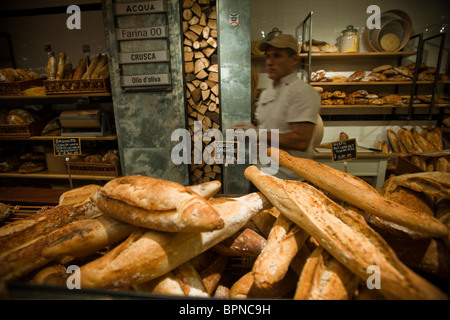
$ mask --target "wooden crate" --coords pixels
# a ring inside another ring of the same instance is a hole
[[[47,95],[58,94],[78,94],[101,93],[107,93],[111,91],[110,82],[109,76],[107,79],[76,79],[78,80],[71,79],[57,80],[53,81],[47,80],[43,81],[44,88]]]

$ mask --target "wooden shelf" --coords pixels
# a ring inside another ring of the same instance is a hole
[[[367,58],[396,58],[407,57],[412,56],[418,53],[414,51],[401,51],[399,52],[369,52],[347,53],[327,53],[323,52],[317,53],[312,53],[311,56],[314,59],[344,59]],[[252,55],[252,60],[265,60],[265,55]],[[300,53],[299,55],[302,60],[306,59],[308,57],[308,53]]]
[[[313,86],[348,86],[346,85],[352,86],[356,86],[371,85],[369,86],[378,85],[412,85],[413,81],[360,81],[358,82],[311,82],[310,84]],[[416,84],[422,85],[429,84],[427,85],[431,85],[435,82],[431,81],[417,81]],[[450,81],[440,81],[437,83],[442,84],[450,84]]]
[[[378,105],[373,105],[367,104],[365,105],[321,105],[322,110],[323,109],[335,109],[340,108],[344,109],[361,108],[369,108],[367,109],[376,108],[393,108],[406,109],[410,106],[406,105],[394,105],[390,104]],[[431,107],[430,106],[429,104],[414,104],[413,108]],[[450,104],[435,104],[434,107],[439,108],[443,108],[450,107]]]
[[[50,141],[56,138],[80,138],[83,142],[83,140],[96,141],[113,141],[117,140],[117,135],[99,136],[79,136],[73,135],[75,136],[33,136],[28,138],[6,137],[0,137],[0,140],[15,140],[36,141]]]
[[[47,104],[70,103],[81,103],[86,104],[90,101],[100,101],[111,100],[112,94],[110,93],[98,93],[88,94],[72,94],[50,95],[37,95],[33,96],[29,95],[0,95],[0,105],[15,105],[38,104]]]
[[[312,53],[311,56],[312,58],[325,59],[334,59],[339,58],[337,59],[364,58],[396,58],[412,56],[417,54],[417,52],[411,51],[402,51],[398,52],[368,52],[346,53]],[[308,57],[308,53],[300,53],[299,56],[304,59]]]
[[[41,172],[23,174],[16,171],[9,172],[5,173],[0,173],[0,178],[17,178],[48,179],[69,179],[68,174],[58,173],[51,173],[45,170],[46,171],[39,171]],[[108,181],[117,178],[117,176],[110,176],[88,175],[71,175],[72,180],[101,180]]]

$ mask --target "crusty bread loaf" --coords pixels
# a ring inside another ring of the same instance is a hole
[[[59,80],[64,79],[64,70],[66,63],[66,53],[64,52],[60,52],[59,55],[58,63],[57,65],[56,80]]]
[[[432,143],[431,143],[424,137],[415,130],[413,133],[413,135],[414,139],[421,149],[425,152],[430,152],[437,151],[437,150]]]
[[[195,232],[208,231],[223,228],[224,224],[220,216],[208,202],[194,191],[175,182],[143,176],[134,175],[117,178],[108,182],[98,192],[94,200],[101,211],[115,219],[149,229],[172,232]]]
[[[59,201],[59,205],[66,205],[75,206],[80,205],[90,200],[91,195],[95,194],[102,186],[94,184],[89,184],[81,187],[75,188],[65,192],[60,196]]]
[[[208,267],[200,272],[200,275],[208,293],[211,297],[216,290],[223,275],[226,266],[229,259],[228,257],[223,255],[219,255]]]
[[[424,172],[408,174],[405,174],[397,176],[392,181],[398,185],[420,192],[421,192],[433,197],[450,199],[450,172],[445,172],[434,171],[432,172]]]
[[[382,237],[367,225],[363,218],[350,210],[346,210],[332,201],[311,185],[298,181],[283,180],[263,173],[254,166],[248,166],[244,173],[246,178],[250,180],[259,190],[263,192],[275,207],[307,232],[341,263],[364,280],[368,279],[370,275],[367,271],[369,267],[375,265],[379,267],[381,271],[380,277],[382,285],[380,290],[386,297],[394,299],[448,299],[447,295],[430,283],[413,272],[403,264]]]
[[[102,257],[91,262],[81,267],[81,288],[98,287],[120,287],[147,282],[170,271],[236,233],[258,212],[271,206],[265,197],[260,193],[253,193],[238,198],[230,199],[223,198],[209,200],[214,208],[218,211],[224,222],[224,227],[217,230],[198,233],[191,232],[187,233],[173,233],[144,230],[133,233],[129,238]]]
[[[95,219],[86,219],[73,222],[57,230],[62,236],[54,241],[50,241],[42,250],[41,255],[50,259],[54,259],[58,257],[65,256],[82,257],[87,256],[116,243],[128,237],[137,227],[116,220],[105,215]]]
[[[72,78],[76,80],[77,80],[81,79],[85,72],[86,72],[87,68],[90,63],[90,59],[88,55],[87,55],[81,59],[80,60],[75,70],[74,74]]]
[[[78,195],[70,192],[68,197],[64,197],[62,201],[81,201],[84,203],[77,207],[84,217],[91,218],[72,223],[64,227],[59,232],[65,236],[57,240],[48,244],[42,251],[42,255],[48,258],[55,258],[66,255],[77,257],[83,257],[94,253],[99,250],[114,244],[130,235],[137,227],[117,220],[103,214],[95,205],[94,201],[86,202],[82,200],[92,194],[91,190],[98,190],[99,186],[93,185],[89,185],[85,188],[81,188]],[[220,187],[220,182],[210,182],[188,187],[190,190],[195,191],[201,196],[208,198],[215,194]]]
[[[269,235],[267,243],[263,250],[254,263],[252,270],[252,274],[254,278],[254,285],[259,288],[265,289],[269,289],[284,278],[293,259],[295,257],[309,235],[302,229],[283,215],[280,215],[274,225]]]
[[[34,214],[27,218],[15,221],[0,228],[0,240],[2,244],[0,247],[0,253],[3,253],[21,245],[33,239],[51,232],[71,222],[76,216],[80,215],[80,212],[74,208],[69,206],[57,206],[42,212]]]
[[[358,286],[360,278],[354,274],[327,252],[322,246],[315,249],[307,260],[300,277],[294,297],[297,300],[350,300],[353,296]]]
[[[236,299],[244,299],[248,298],[259,299],[279,299],[284,297],[288,294],[295,289],[295,285],[297,281],[298,277],[292,270],[289,270],[284,278],[269,289],[261,289],[254,285],[254,278],[251,272],[247,273],[239,279],[231,286],[230,291],[230,297]]]
[[[387,199],[381,195],[371,186],[360,178],[354,176],[326,165],[321,164],[313,160],[294,157],[282,150],[273,148],[268,149],[269,154],[283,166],[336,197],[344,201],[381,218],[406,227],[421,234],[425,237],[438,237],[447,235],[448,228],[435,218],[429,216],[422,212],[418,212]]]
[[[60,264],[54,264],[56,265],[51,265],[43,269],[36,274],[31,281],[31,283],[35,284],[55,286],[65,286],[67,279],[69,275],[65,266]]]
[[[399,140],[404,146],[409,153],[423,153],[423,151],[416,142],[411,132],[403,128],[402,128],[398,130],[398,138]]]
[[[236,233],[232,236],[213,247],[212,250],[226,256],[244,256],[256,258],[261,252],[265,246],[267,242],[265,238],[256,232],[248,228],[242,228],[244,229]]]

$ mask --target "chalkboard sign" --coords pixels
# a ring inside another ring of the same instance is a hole
[[[82,154],[81,153],[81,149],[80,138],[54,138],[53,141],[54,151],[54,155],[57,156],[78,155]]]
[[[238,161],[239,159],[239,142],[235,141],[218,141],[214,142],[214,160],[223,161]]]
[[[354,159],[357,157],[356,144],[356,139],[350,139],[348,140],[340,141],[332,143],[332,160],[333,162],[344,161],[352,159]]]

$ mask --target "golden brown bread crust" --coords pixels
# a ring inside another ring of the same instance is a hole
[[[340,262],[365,281],[370,276],[367,272],[368,266],[377,265],[382,271],[380,276],[382,285],[380,290],[387,298],[398,299],[448,299],[446,294],[407,268],[399,259],[382,237],[367,225],[362,217],[350,210],[346,210],[329,199],[324,194],[313,187],[303,182],[283,180],[263,173],[253,165],[246,168],[244,173],[247,179],[254,183],[256,187],[264,193],[274,206],[278,208],[281,212],[311,235],[314,239]]]
[[[310,235],[304,231],[283,215],[280,215],[274,225],[269,235],[267,243],[263,250],[254,263],[252,270],[252,274],[254,278],[254,285],[261,289],[269,289],[284,278],[293,259]]]
[[[338,261],[320,246],[315,249],[307,260],[300,277],[294,297],[297,300],[350,300],[353,296],[357,288],[360,279]]]
[[[69,275],[65,266],[60,264],[55,264],[57,265],[52,265],[47,267],[40,271],[35,275],[31,281],[31,283],[44,285],[57,286],[66,286],[66,282],[69,276]]]
[[[411,132],[403,128],[398,130],[398,137],[400,141],[404,146],[409,153],[423,153],[423,151],[416,142]]]
[[[101,211],[115,219],[149,229],[172,232],[197,232],[208,231],[223,228],[223,222],[220,216],[204,198],[190,189],[174,182],[143,176],[127,176],[109,181],[103,188],[99,190],[94,200]]]
[[[210,296],[215,292],[223,275],[225,268],[229,258],[223,255],[219,255],[213,262],[210,266],[200,272],[200,275],[207,291]]]
[[[271,205],[261,193],[253,193],[242,197],[233,199],[214,199],[210,200],[215,209],[219,212],[225,223],[224,228],[212,231],[197,233],[172,233],[147,230],[141,230],[134,233],[126,240],[102,257],[91,262],[81,267],[81,288],[96,287],[100,288],[109,287],[122,287],[146,282],[162,275],[172,270],[234,234],[244,226],[255,214],[264,209],[268,209]]]
[[[91,195],[95,194],[101,187],[100,185],[90,184],[84,186],[67,191],[62,194],[59,199],[59,205],[66,205],[75,206],[80,205],[90,200]]]
[[[273,148],[268,149],[269,154],[283,166],[289,169],[318,187],[328,192],[334,196],[344,201],[381,218],[406,227],[421,234],[424,237],[439,237],[447,235],[449,229],[436,219],[421,212],[418,212],[387,199],[381,195],[371,186],[359,178],[309,159],[297,158],[290,155],[285,151]]]
[[[265,246],[267,242],[265,238],[256,232],[248,228],[244,228],[241,232],[237,232],[232,236],[213,247],[212,250],[226,256],[244,256],[256,258],[261,252]]]
[[[398,185],[420,192],[424,193],[430,196],[441,198],[450,199],[450,172],[442,172],[434,171],[432,172],[424,172],[409,174],[405,174],[397,176],[393,179],[393,182]]]
[[[284,278],[269,289],[261,289],[254,285],[254,278],[251,272],[247,273],[239,279],[231,286],[230,291],[230,297],[236,299],[256,298],[269,299],[276,299],[283,298],[287,294],[291,292],[295,287],[296,282],[298,278],[296,274],[291,270],[289,270]]]
[[[0,248],[0,254],[19,246],[40,236],[45,235],[69,223],[81,214],[79,213],[81,212],[70,206],[57,206],[40,213],[35,214],[28,218],[13,222],[0,228],[0,237],[2,244]]]
[[[398,139],[396,134],[393,130],[389,129],[387,131],[387,136],[390,144],[393,151],[397,153],[401,151],[400,150],[398,143]]]
[[[124,239],[137,229],[137,227],[118,221],[105,215],[95,219],[86,219],[73,222],[63,227],[58,230],[60,236],[57,240],[49,242],[42,250],[41,255],[50,259],[54,259],[58,257],[65,256],[82,257],[87,256],[116,243]]]

